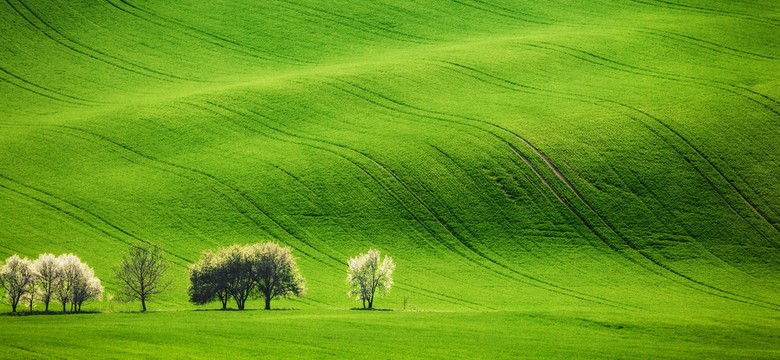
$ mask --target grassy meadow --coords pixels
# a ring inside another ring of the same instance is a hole
[[[429,1],[291,1],[5,0],[0,3],[0,260],[14,254],[35,258],[41,253],[75,253],[92,267],[111,295],[119,290],[111,271],[129,244],[140,242],[161,246],[171,264],[171,289],[149,303],[150,313],[136,313],[141,305],[104,301],[85,304],[85,315],[0,316],[0,358],[104,357],[260,358],[780,358],[780,41],[780,3],[756,0],[515,1],[477,0]],[[262,300],[251,300],[246,311],[212,311],[220,305],[195,306],[188,302],[186,268],[206,249],[271,240],[292,247],[309,290],[304,298],[273,302],[278,311],[262,312]],[[361,304],[347,297],[346,260],[372,246],[394,257],[397,266],[393,291],[375,304],[386,311],[352,311]]]

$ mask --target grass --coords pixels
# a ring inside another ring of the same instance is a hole
[[[74,252],[93,267],[111,294],[118,290],[110,270],[130,242],[160,244],[171,261],[172,289],[149,305],[155,314],[129,314],[138,304],[90,303],[89,310],[106,313],[71,316],[0,317],[4,353],[11,357],[80,357],[97,351],[122,357],[159,355],[164,346],[191,358],[209,355],[227,338],[238,358],[274,350],[291,357],[360,355],[398,357],[776,357],[780,284],[780,150],[775,139],[780,138],[780,9],[769,1],[707,2],[703,1],[535,2],[462,1],[423,3],[397,1],[316,3],[303,1],[248,2],[221,0],[202,2],[6,0],[0,8],[0,256]],[[290,312],[199,312],[187,302],[185,269],[205,249],[272,239],[293,247],[310,290],[304,299],[278,303]],[[350,312],[356,303],[346,297],[345,261],[372,246],[392,255],[398,265],[395,290],[376,305],[396,311],[378,313]],[[278,330],[268,334],[250,325],[278,320]],[[67,342],[74,328],[95,341]],[[360,344],[355,329],[371,330],[372,339]],[[31,338],[40,327],[54,330]]]
[[[684,324],[663,315],[647,317],[629,313],[579,313],[505,311],[497,312],[370,312],[335,310],[249,311],[239,312],[208,311],[151,313],[143,314],[117,313],[38,317],[33,324],[30,317],[11,317],[1,331],[5,340],[6,356],[31,358],[46,357],[50,354],[70,358],[84,357],[100,352],[111,358],[174,356],[182,358],[222,356],[233,358],[276,358],[289,355],[292,348],[296,357],[319,358],[351,356],[373,358],[417,358],[421,357],[482,358],[554,357],[629,358],[652,357],[662,353],[665,358],[694,358],[726,356],[733,358],[772,358],[777,356],[777,349],[767,348],[776,337],[777,321],[749,327],[740,319],[724,318],[719,320],[691,318]],[[51,335],[33,347],[26,339],[40,336],[46,329],[77,326],[80,334],[76,338],[65,332]]]

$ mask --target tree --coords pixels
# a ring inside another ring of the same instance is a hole
[[[254,281],[257,287],[258,294],[265,299],[265,309],[270,311],[270,306],[271,300],[278,297],[302,296],[305,291],[305,281],[301,275],[294,258],[293,258],[290,248],[280,246],[272,241],[267,243],[251,245],[248,249],[253,271]]]
[[[56,258],[59,269],[61,278],[60,281],[55,289],[54,296],[62,305],[63,312],[67,312],[67,303],[72,301],[73,288],[79,280],[81,269],[81,260],[76,255],[70,254],[62,254]]]
[[[357,301],[362,301],[364,310],[368,302],[368,310],[373,309],[374,298],[377,290],[383,296],[388,294],[393,284],[392,274],[395,268],[395,265],[392,258],[386,255],[380,264],[380,251],[371,248],[368,252],[349,259],[348,264],[349,268],[348,273],[347,280],[351,287],[347,295],[351,297],[355,297]]]
[[[228,286],[226,271],[222,269],[222,262],[219,256],[221,254],[208,250],[203,252],[198,262],[189,266],[190,282],[190,286],[188,292],[191,302],[200,305],[206,304],[216,299],[220,300],[223,310],[226,310],[228,301],[230,297],[230,292]]]
[[[30,291],[33,287],[34,282],[37,275],[30,260],[26,258],[21,258],[17,255],[13,255],[6,260],[4,265],[0,269],[0,284],[4,289],[8,300],[12,307],[12,312],[16,312],[19,303]]]
[[[62,254],[56,258],[56,262],[61,278],[56,284],[53,294],[56,299],[62,304],[63,312],[67,311],[67,305],[70,301],[72,312],[80,312],[83,303],[89,300],[100,300],[104,289],[99,279],[95,277],[94,270],[81,260],[78,256],[71,254]]]
[[[72,311],[80,312],[83,303],[89,300],[101,300],[101,298],[104,288],[98,278],[94,276],[94,270],[84,263],[81,263],[79,267],[79,271],[72,286],[71,297]]]
[[[38,274],[36,285],[39,291],[41,299],[40,299],[45,305],[45,311],[48,312],[51,299],[54,297],[56,289],[59,287],[62,280],[62,272],[56,257],[52,254],[42,254],[33,263],[34,268]]]
[[[28,284],[28,287],[21,299],[20,303],[28,304],[29,313],[32,313],[34,305],[37,299],[37,295],[39,294],[36,284],[37,280],[37,272],[35,275],[35,279]]]
[[[221,260],[222,262],[221,268],[224,275],[220,277],[225,280],[229,294],[233,297],[239,310],[244,310],[246,301],[250,297],[255,286],[252,270],[253,270],[251,260],[245,247],[234,245],[222,250]]]
[[[282,247],[274,243],[266,243],[242,246],[236,245],[212,251],[204,251],[199,261],[189,267],[191,285],[188,290],[190,301],[196,304],[205,304],[218,298],[222,304],[222,309],[226,309],[228,298],[233,297],[239,310],[243,310],[248,299],[255,297],[264,297],[266,309],[270,309],[271,300],[278,297],[301,296],[304,292],[304,281],[291,254],[290,249]]]
[[[121,285],[121,295],[124,300],[141,300],[142,312],[147,312],[146,301],[155,295],[160,294],[170,285],[170,281],[165,281],[164,276],[168,266],[167,262],[164,260],[161,249],[157,246],[136,244],[138,245],[131,245],[127,254],[123,257],[121,265],[115,269],[115,274]]]

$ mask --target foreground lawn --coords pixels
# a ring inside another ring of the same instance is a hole
[[[430,312],[315,310],[290,310],[270,311],[251,310],[243,312],[227,311],[191,311],[139,313],[115,313],[39,316],[3,316],[0,320],[0,358],[91,358],[95,356],[117,358],[346,358],[514,358],[522,357],[567,358],[773,358],[780,356],[780,319],[747,319],[743,313],[739,318],[713,318],[706,316],[680,316],[616,313],[525,312],[521,311],[493,312]]]

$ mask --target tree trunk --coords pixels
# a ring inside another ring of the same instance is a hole
[[[45,301],[45,312],[48,312],[49,310],[49,300]]]
[[[267,296],[265,298],[265,310],[269,310],[271,309],[270,304],[271,302],[271,298]]]
[[[221,299],[222,306],[222,310],[226,310],[227,302],[228,299],[226,297]]]
[[[63,313],[66,312],[66,302],[62,302]]]
[[[18,302],[19,301],[13,301],[12,299],[12,312],[14,312],[15,313],[17,308]]]
[[[147,310],[147,308],[145,302],[145,298],[143,297],[141,298],[142,306],[142,312],[146,312]]]

